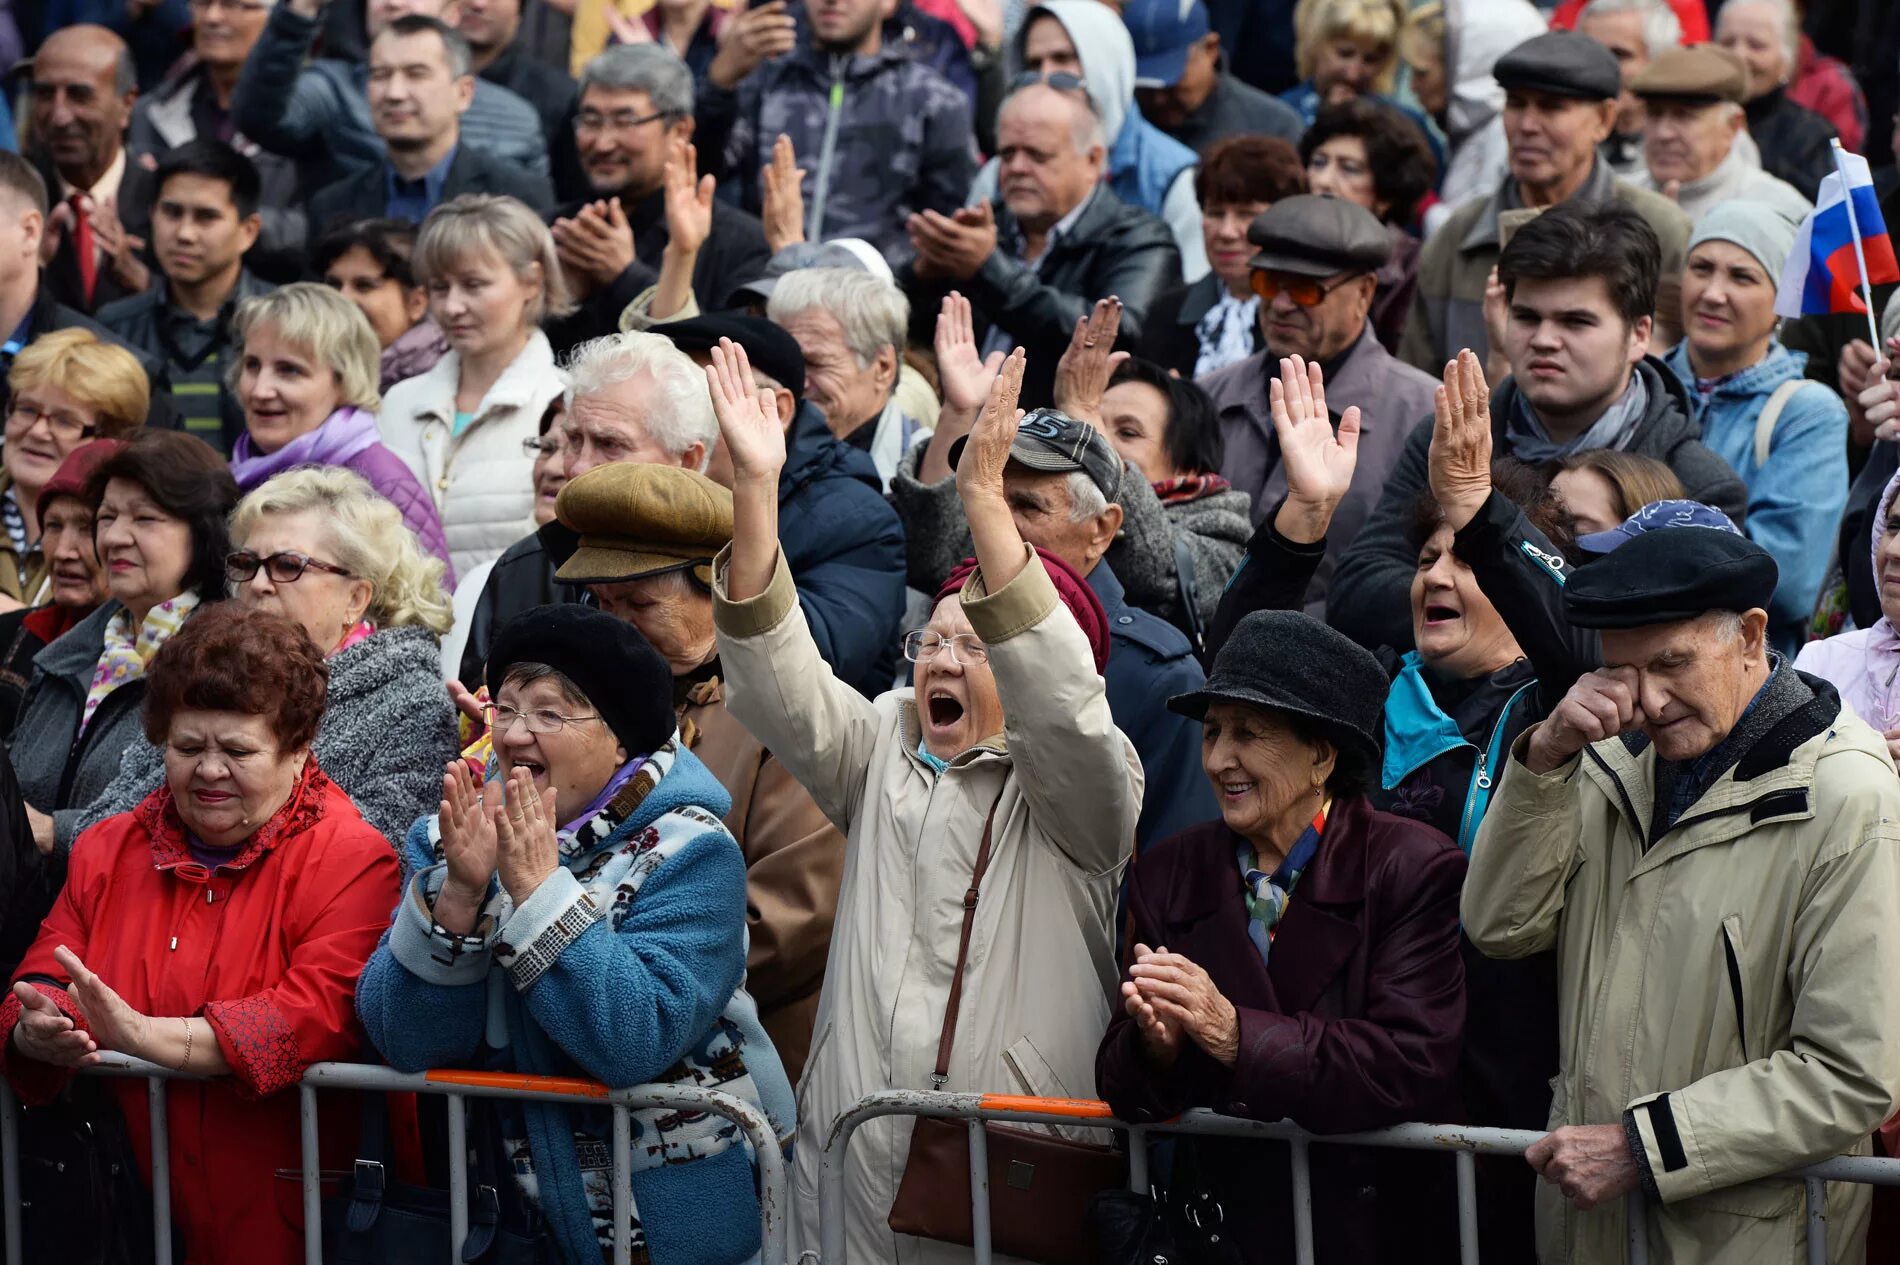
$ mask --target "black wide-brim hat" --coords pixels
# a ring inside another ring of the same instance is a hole
[[[1375,656],[1336,630],[1298,611],[1256,611],[1241,619],[1221,649],[1202,689],[1168,699],[1169,710],[1202,721],[1211,702],[1236,701],[1303,718],[1322,730],[1339,747],[1343,764],[1349,758],[1367,771],[1379,768],[1383,707],[1390,682]]]

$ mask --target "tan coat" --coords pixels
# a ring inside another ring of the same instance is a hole
[[[733,798],[724,822],[741,846],[747,869],[749,939],[746,988],[758,1004],[761,1020],[794,1084],[801,1075],[811,1042],[844,861],[845,839],[790,773],[724,706],[724,683],[716,678],[693,685],[679,714],[686,743]]]
[[[1900,974],[1900,789],[1880,738],[1829,693],[1773,729],[1645,852],[1640,843],[1651,819],[1654,750],[1633,757],[1620,739],[1601,742],[1549,775],[1534,775],[1521,762],[1530,731],[1517,744],[1473,848],[1462,904],[1466,933],[1488,955],[1512,958],[1555,947],[1559,958],[1560,1070],[1550,1124],[1633,1124],[1664,1205],[1650,1209],[1650,1259],[1678,1265],[1790,1265],[1806,1259],[1803,1186],[1766,1177],[1845,1152],[1863,1153],[1900,1087],[1900,1012],[1890,994]],[[1622,1262],[1625,1219],[1622,1204],[1579,1213],[1550,1186],[1539,1186],[1538,1239],[1543,1264]],[[1831,1185],[1827,1199],[1829,1261],[1861,1261],[1870,1206],[1867,1186]]]
[[[920,734],[911,689],[894,690],[872,701],[838,682],[816,652],[782,558],[768,591],[741,604],[724,597],[724,558],[717,564],[715,610],[728,709],[774,750],[848,838],[845,871],[812,1054],[799,1087],[799,1139],[792,1190],[794,1252],[818,1248],[817,1163],[832,1121],[872,1090],[928,1088],[960,937],[963,904],[988,809],[997,802],[991,860],[975,922],[947,1090],[1091,1097],[1096,1048],[1105,1030],[1117,976],[1111,923],[1119,878],[1132,846],[1143,778],[1134,748],[1114,724],[1084,637],[1033,554],[1023,572],[1001,591],[988,595],[979,573],[966,588],[964,610],[986,644],[1006,717],[1005,732],[959,755],[939,777],[917,754]],[[911,1120],[878,1120],[858,1130],[845,1174],[848,1251],[856,1264],[937,1265],[970,1260],[969,1249],[896,1238],[885,1224],[907,1156]]]

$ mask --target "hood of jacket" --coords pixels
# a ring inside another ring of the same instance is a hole
[[[870,455],[837,438],[831,431],[823,414],[810,402],[800,400],[787,439],[787,461],[780,475],[779,494],[781,504],[815,481],[827,477],[854,478],[882,494],[882,479]]]
[[[1091,97],[1100,112],[1107,144],[1112,150],[1120,136],[1125,122],[1134,112],[1133,100],[1136,60],[1132,37],[1114,9],[1096,0],[1047,0],[1026,13],[1013,52],[1015,66],[1020,70],[1028,27],[1038,16],[1047,15],[1061,23],[1075,47]]]
[[[1445,0],[1446,42],[1444,61],[1448,85],[1446,130],[1454,147],[1489,123],[1501,113],[1505,92],[1492,75],[1496,61],[1512,48],[1547,29],[1546,20],[1528,0]]]

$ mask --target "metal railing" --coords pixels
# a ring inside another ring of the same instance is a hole
[[[1184,1134],[1287,1142],[1290,1148],[1295,1248],[1298,1265],[1313,1265],[1314,1255],[1310,1153],[1313,1145],[1347,1145],[1454,1153],[1461,1263],[1478,1264],[1477,1155],[1518,1156],[1546,1134],[1538,1131],[1416,1123],[1357,1133],[1320,1135],[1307,1132],[1290,1121],[1264,1122],[1194,1110],[1168,1121],[1136,1125],[1116,1118],[1106,1102],[973,1093],[886,1091],[870,1094],[834,1121],[819,1158],[819,1261],[824,1265],[846,1265],[844,1161],[853,1133],[868,1120],[898,1115],[962,1119],[968,1122],[974,1265],[990,1265],[989,1168],[985,1121],[1068,1126],[1128,1134],[1131,1190],[1149,1190],[1147,1143],[1153,1135]],[[1825,1185],[1829,1181],[1900,1187],[1900,1160],[1846,1155],[1784,1174],[1788,1180],[1804,1182],[1806,1194],[1807,1258],[1810,1265],[1827,1265]],[[1649,1265],[1648,1200],[1639,1190],[1625,1198],[1629,1265]]]
[[[321,1173],[318,1156],[317,1093],[322,1089],[426,1094],[448,1097],[448,1147],[450,1155],[450,1265],[459,1265],[470,1222],[465,1098],[493,1098],[606,1106],[612,1111],[613,1150],[614,1262],[629,1265],[631,1258],[631,1110],[656,1108],[719,1115],[744,1129],[759,1165],[759,1195],[762,1238],[761,1265],[786,1265],[788,1203],[785,1158],[775,1129],[761,1109],[728,1094],[692,1087],[652,1084],[614,1090],[590,1080],[480,1071],[440,1070],[406,1074],[378,1065],[323,1063],[310,1066],[299,1085],[301,1162],[300,1169],[306,1265],[322,1265]],[[155,1265],[173,1265],[166,1083],[173,1080],[207,1080],[120,1055],[108,1054],[86,1073],[147,1080],[151,1139],[151,1187]],[[10,1087],[0,1080],[0,1197],[5,1203],[5,1265],[22,1265],[19,1122],[21,1107]]]

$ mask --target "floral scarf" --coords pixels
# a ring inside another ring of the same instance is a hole
[[[1269,875],[1258,868],[1258,856],[1251,844],[1242,839],[1236,846],[1237,861],[1246,891],[1245,899],[1249,916],[1248,933],[1263,963],[1267,963],[1273,937],[1289,903],[1292,891],[1315,854],[1324,831],[1330,800],[1324,802],[1312,822],[1300,836],[1279,866]]]
[[[95,668],[85,702],[78,733],[83,734],[99,707],[111,693],[127,683],[142,679],[153,657],[201,601],[197,593],[188,590],[176,597],[151,609],[138,629],[133,629],[131,612],[123,607],[111,617],[105,628],[102,652]]]

